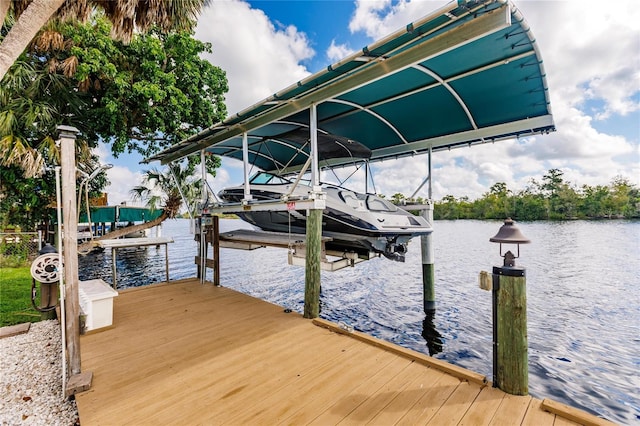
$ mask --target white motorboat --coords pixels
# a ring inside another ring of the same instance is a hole
[[[404,262],[408,242],[415,236],[431,233],[433,229],[424,218],[410,213],[384,199],[372,194],[363,194],[337,186],[325,185],[322,189],[326,196],[326,208],[323,212],[323,236],[331,237],[331,241],[326,244],[328,249],[340,251],[371,252],[379,253],[392,260]],[[301,182],[296,185],[294,180],[266,172],[259,172],[250,179],[250,192],[252,199],[258,201],[291,199],[308,197],[312,189],[309,185]],[[240,218],[264,231],[298,233],[304,235],[306,228],[306,210],[270,211],[249,211],[237,212]],[[225,202],[240,203],[244,197],[244,185],[224,189],[217,195]]]

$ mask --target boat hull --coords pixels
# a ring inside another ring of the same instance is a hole
[[[404,261],[408,242],[415,236],[428,234],[433,230],[425,219],[411,214],[374,195],[357,193],[341,188],[330,187],[324,189],[326,196],[326,207],[323,213],[323,235],[332,239],[326,243],[327,250],[364,254],[372,252],[379,253],[392,260]],[[237,213],[241,219],[265,231],[277,232],[306,233],[306,210],[287,210],[285,211],[244,211]],[[291,185],[254,185],[250,192],[254,200],[279,200],[284,195],[290,192]],[[243,186],[224,189],[219,195],[224,201],[237,203],[241,202],[244,196]],[[308,194],[308,187],[298,188],[298,196]]]

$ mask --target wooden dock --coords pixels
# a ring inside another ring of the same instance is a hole
[[[449,424],[542,425],[609,424],[595,416],[549,401],[506,394],[488,385],[480,375],[356,332],[343,331],[324,321],[310,321],[295,313],[287,313],[280,307],[225,288],[200,283],[195,279],[121,291],[114,301],[113,327],[81,337],[82,370],[94,372],[91,390],[75,395],[82,425],[245,424],[380,424]]]

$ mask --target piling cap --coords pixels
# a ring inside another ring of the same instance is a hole
[[[504,220],[504,225],[502,225],[498,232],[494,237],[490,238],[490,242],[509,244],[526,244],[532,242],[522,234],[518,227],[515,226],[514,222],[510,217]]]

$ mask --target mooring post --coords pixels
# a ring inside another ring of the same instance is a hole
[[[429,313],[436,310],[435,287],[434,255],[433,240],[432,233],[421,236],[422,268],[423,290],[424,312]],[[427,221],[432,229],[433,227],[433,205],[432,200],[427,200],[427,209],[421,210],[421,214]]]
[[[492,293],[493,331],[493,385],[510,394],[517,395],[528,395],[528,350],[526,292],[526,268],[515,266],[515,260],[519,255],[519,244],[529,242],[514,225],[513,221],[509,218],[504,223],[497,235],[489,240],[500,244],[500,252],[502,256],[502,244],[518,244],[518,256],[514,255],[511,251],[505,252],[503,266],[493,266]]]
[[[309,131],[310,139],[311,179],[312,190],[309,195],[314,202],[314,206],[307,211],[306,238],[305,283],[304,317],[312,319],[319,317],[320,304],[321,269],[322,253],[322,220],[324,205],[324,196],[320,182],[319,160],[317,138],[317,113],[316,104],[312,103],[310,107],[310,124]]]
[[[66,126],[58,126],[60,137],[60,151],[64,234],[63,239],[64,279],[65,285],[66,333],[69,369],[72,375],[81,373],[80,352],[80,317],[79,296],[77,240],[76,184],[75,140],[79,130],[74,127]]]
[[[308,213],[306,227],[306,250],[305,275],[304,318],[317,318],[319,315],[321,275],[321,250],[322,228],[322,216],[323,210],[317,209],[310,209]]]
[[[91,387],[92,377],[92,372],[81,373],[80,331],[80,315],[79,292],[77,237],[76,182],[75,140],[79,131],[75,127],[65,126],[57,126],[60,136],[60,161],[62,185],[61,194],[63,213],[64,234],[63,241],[63,267],[65,310],[65,339],[70,378],[64,390],[65,396],[70,396],[78,392],[85,391]]]
[[[524,268],[516,267],[493,267],[493,276],[494,334],[494,385],[507,393],[515,395],[528,395],[528,350],[526,300],[526,272]]]

